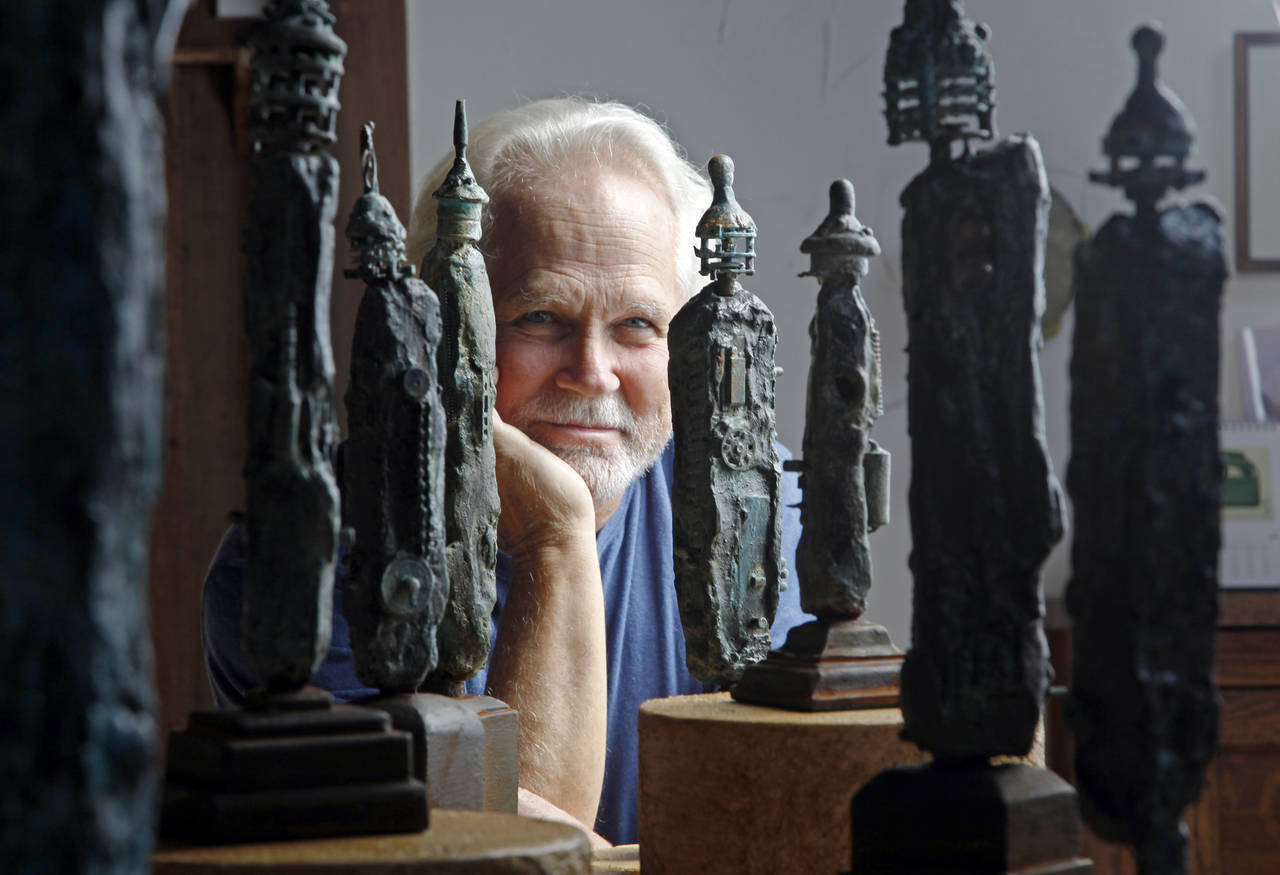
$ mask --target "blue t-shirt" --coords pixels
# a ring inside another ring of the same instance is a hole
[[[638,708],[646,699],[709,691],[686,668],[684,641],[674,584],[671,499],[672,447],[670,443],[652,470],[629,486],[618,508],[596,537],[605,601],[608,693],[606,771],[594,830],[616,844],[636,842],[638,803]],[[241,529],[233,526],[221,544],[204,583],[203,642],[211,683],[219,705],[239,704],[245,691],[261,684],[243,658],[241,643],[243,556]],[[783,493],[782,550],[789,571],[788,588],[782,593],[772,631],[774,646],[780,646],[790,628],[811,618],[801,612],[793,559],[800,532],[798,505],[800,495],[794,474],[785,473]],[[341,587],[335,586],[332,637],[328,655],[312,682],[343,701],[376,694],[356,679],[347,623],[341,612]],[[512,577],[510,557],[499,552],[494,629]],[[469,693],[484,693],[486,669],[465,684]],[[783,459],[790,455],[779,447]]]

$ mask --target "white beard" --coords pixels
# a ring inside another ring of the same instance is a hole
[[[573,468],[583,478],[596,503],[617,497],[636,479],[648,471],[662,453],[671,435],[671,423],[669,407],[649,416],[638,418],[617,393],[592,399],[574,395],[536,396],[511,413],[507,421],[525,433],[530,423],[542,421],[618,429],[622,439],[621,447],[611,448],[556,443],[534,438]]]

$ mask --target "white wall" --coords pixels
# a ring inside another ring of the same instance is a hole
[[[835,177],[848,176],[858,188],[858,217],[875,228],[884,251],[863,286],[884,338],[887,410],[873,434],[894,456],[893,525],[872,536],[876,576],[869,614],[906,646],[910,614],[909,539],[906,500],[909,471],[905,415],[905,322],[900,300],[899,192],[928,159],[923,144],[888,148],[879,91],[889,30],[902,20],[900,0],[643,0],[474,0],[445,4],[408,0],[412,175],[417,182],[449,146],[453,100],[465,96],[472,120],[529,99],[565,93],[591,93],[647,106],[666,123],[699,165],[719,150],[733,155],[737,168],[736,192],[760,227],[758,272],[746,285],[773,309],[780,332],[779,435],[786,444],[800,450],[808,356],[807,325],[812,313],[817,284],[795,277],[806,265],[797,247],[825,215],[827,186]],[[1136,62],[1127,42],[1135,24],[1154,18],[1164,24],[1168,40],[1160,70],[1199,125],[1199,152],[1192,165],[1208,169],[1208,182],[1194,191],[1214,196],[1233,215],[1232,33],[1278,27],[1271,0],[967,0],[967,13],[991,26],[1001,132],[1031,130],[1041,143],[1051,183],[1064,192],[1090,226],[1097,227],[1122,201],[1086,180],[1086,169],[1103,167],[1099,141],[1133,85]],[[1224,415],[1239,416],[1234,337],[1244,324],[1280,322],[1280,274],[1253,274],[1231,279],[1226,297],[1222,380]],[[1069,323],[1042,353],[1049,448],[1061,477],[1068,457],[1067,374],[1071,328]],[[1049,595],[1062,593],[1069,573],[1069,535],[1050,557],[1043,577]]]

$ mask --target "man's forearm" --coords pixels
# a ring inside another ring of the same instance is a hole
[[[588,528],[566,534],[560,544],[540,546],[523,555],[513,555],[513,580],[502,613],[489,674],[490,692],[520,712],[520,784],[589,825],[594,822],[601,791],[605,760],[607,692],[603,595],[593,532]]]

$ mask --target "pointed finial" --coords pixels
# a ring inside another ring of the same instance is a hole
[[[361,160],[365,193],[375,193],[379,192],[376,157],[373,142],[373,133],[375,126],[374,121],[368,121],[362,126],[360,137]]]
[[[468,135],[465,100],[459,99],[455,104],[453,138],[455,157],[453,164],[442,185],[433,193],[434,197],[442,201],[449,200],[477,204],[488,203],[487,195],[477,182],[467,161],[466,154]]]
[[[855,215],[856,197],[854,187],[849,180],[841,178],[833,182],[829,189],[829,213],[813,234],[802,242],[800,250],[811,257],[810,269],[800,276],[816,276],[821,283],[828,277],[841,273],[862,276],[868,272],[868,257],[880,254],[881,249],[871,229],[860,222]]]
[[[456,156],[465,160],[466,149],[468,142],[468,129],[465,104],[465,99],[457,99],[455,106],[455,114],[453,140]]]
[[[1136,29],[1131,39],[1131,45],[1139,59],[1139,72],[1138,79],[1140,83],[1149,84],[1154,84],[1157,78],[1156,61],[1164,47],[1165,41],[1163,33],[1155,27],[1149,24],[1145,24]]]

